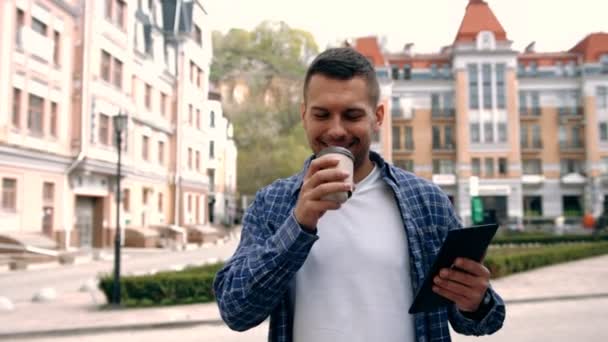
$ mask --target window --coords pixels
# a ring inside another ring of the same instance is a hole
[[[583,161],[581,160],[569,159],[562,159],[560,163],[560,167],[561,175],[565,175],[575,173],[583,175],[585,174],[584,169]]]
[[[397,126],[393,126],[392,129],[392,146],[393,150],[401,150],[401,127]]]
[[[190,61],[190,81],[191,83],[195,83],[195,79],[196,75],[195,76],[196,71],[196,67],[193,61]]]
[[[210,127],[215,127],[215,115],[214,111],[210,111]]]
[[[192,170],[193,166],[193,152],[192,148],[188,148],[188,169],[191,170]]]
[[[143,160],[148,161],[149,159],[149,137],[145,136],[143,136],[142,141],[142,156]]]
[[[55,184],[51,182],[44,182],[43,185],[43,192],[42,194],[43,202],[48,203],[53,203],[54,201],[54,194]]]
[[[498,125],[498,141],[502,143],[507,142],[507,124],[504,122],[499,122]]]
[[[484,125],[484,141],[487,142],[493,142],[494,140],[494,127],[492,122],[485,122]]]
[[[196,125],[197,129],[200,129],[201,127],[201,114],[200,109],[196,109]]]
[[[157,207],[158,205],[158,211],[161,212],[163,211],[163,193],[158,193],[158,202]]]
[[[523,162],[523,174],[526,175],[539,175],[543,174],[542,167],[542,163],[541,159],[524,159]]]
[[[13,88],[13,100],[12,125],[17,128],[20,128],[21,112],[21,90],[17,88]]]
[[[497,108],[502,109],[506,109],[505,81],[505,64],[496,64],[496,81],[497,103]]]
[[[444,126],[444,148],[447,149],[453,149],[455,146],[453,136],[453,127],[451,126]]]
[[[209,181],[209,189],[212,193],[215,189],[214,190],[215,183],[215,170],[213,169],[207,169],[207,174]]]
[[[391,75],[393,80],[398,80],[399,76],[399,70],[398,66],[392,66],[391,69]]]
[[[6,211],[16,211],[17,182],[17,180],[12,178],[2,178],[2,209]]]
[[[520,128],[520,144],[522,148],[528,148],[528,126],[524,125],[521,125]]]
[[[491,72],[492,74],[492,69],[491,64],[482,64],[482,80],[483,102],[483,109],[492,109],[492,77]]]
[[[445,116],[449,116],[451,117],[455,115],[453,99],[454,95],[454,93],[452,92],[447,92],[443,94],[444,103],[443,112]]]
[[[479,158],[472,158],[472,174],[475,176],[480,176],[481,174],[481,163]]]
[[[523,200],[524,204],[524,217],[540,217],[543,215],[542,206],[542,196],[524,196]]]
[[[54,43],[53,60],[53,61],[56,66],[60,66],[60,61],[61,41],[61,37],[59,32],[58,31],[54,31],[53,39]]]
[[[24,26],[25,20],[25,15],[23,10],[19,9],[17,9],[16,17],[15,38],[16,45],[19,47],[22,45],[21,32],[22,27]]]
[[[583,204],[582,206],[583,201],[581,196],[563,196],[562,200],[563,208],[563,213],[565,217],[575,217],[577,218],[583,216]]]
[[[41,35],[46,37],[47,35],[47,25],[34,17],[32,17],[31,21],[31,25],[33,30]]]
[[[405,129],[405,135],[404,133],[405,141],[405,149],[409,150],[413,150],[414,149],[413,134],[413,130],[411,126],[406,126]]]
[[[507,167],[508,169],[507,159],[505,158],[499,158],[498,161],[498,171],[501,176],[506,176],[507,174]]]
[[[99,118],[99,132],[98,130],[99,137],[99,141],[102,145],[106,145],[106,146],[110,144],[109,138],[110,134],[110,127],[109,129],[110,121],[109,116],[100,113]]]
[[[151,105],[152,101],[151,96],[152,98],[152,86],[146,83],[145,86],[145,95],[144,93],[145,99],[145,107],[149,110],[151,110]]]
[[[528,115],[527,92],[521,91],[519,93],[519,114],[523,116]]]
[[[485,176],[489,177],[493,177],[494,175],[494,159],[490,158],[486,158],[485,161]]]
[[[188,107],[188,122],[190,126],[193,126],[194,119],[193,118],[193,107],[194,106],[190,105]]]
[[[113,16],[112,13],[113,4],[115,0],[105,0],[105,18],[111,21]]]
[[[402,169],[410,172],[414,172],[414,165],[413,160],[409,159],[405,159],[407,160],[395,160],[394,165]]]
[[[114,61],[113,70],[113,84],[117,87],[121,89],[122,89],[122,71],[123,63],[117,59],[115,57]]]
[[[192,212],[192,195],[188,194],[188,198],[187,202],[188,212]]]
[[[123,192],[122,205],[123,209],[125,212],[129,212],[130,210],[130,190],[128,189],[124,189]]]
[[[202,46],[202,32],[200,27],[196,25],[194,25],[194,39],[196,43],[200,46]]]
[[[600,140],[604,142],[607,142],[608,140],[608,123],[606,122],[601,122],[599,125]]]
[[[439,126],[433,126],[432,129],[432,145],[433,149],[440,149],[441,147],[441,135],[440,131],[441,131]]]
[[[535,61],[531,61],[529,64],[529,69],[530,76],[537,76],[538,69],[537,62]]]
[[[582,148],[584,145],[583,140],[582,138],[584,129],[582,125],[576,125],[571,127],[571,131],[572,135],[571,136],[572,142],[572,146],[575,148]]]
[[[596,94],[597,100],[597,108],[600,109],[607,109],[608,107],[608,87],[600,86],[602,87],[597,87],[596,92],[598,93]]]
[[[111,81],[110,71],[111,69],[111,55],[107,52],[102,50],[101,72],[100,70],[101,77],[104,81],[109,82]]]
[[[402,110],[401,106],[400,99],[399,97],[392,97],[391,100],[391,115],[394,117],[401,117],[402,115]]]
[[[431,76],[432,78],[436,78],[438,77],[438,73],[437,64],[433,63],[432,65],[431,63]]]
[[[479,109],[479,103],[478,80],[478,68],[476,64],[470,64],[466,67],[468,68],[469,92],[469,109]]]
[[[438,93],[432,93],[431,96],[431,112],[433,117],[439,116],[441,115],[440,108],[440,94]]]
[[[478,123],[471,123],[470,126],[470,130],[471,142],[474,143],[479,143],[480,141],[480,124]]]
[[[49,132],[52,137],[57,137],[58,135],[57,129],[58,123],[58,106],[56,102],[51,102],[50,123],[50,127]]]
[[[195,151],[195,166],[197,171],[200,171],[200,153],[197,149],[197,151]]]
[[[160,95],[160,111],[162,116],[166,117],[167,109],[167,96],[165,93],[161,92]]]
[[[434,159],[433,162],[433,174],[454,174],[455,172],[454,165],[454,161],[449,159]]]
[[[403,79],[406,80],[410,80],[411,78],[411,66],[409,64],[405,64],[403,68]]]
[[[210,159],[214,159],[214,141],[210,141],[209,144],[209,157]]]
[[[125,2],[121,0],[117,0],[116,3],[116,11],[114,21],[120,28],[126,28],[125,21],[125,14],[126,6]]]
[[[30,94],[29,99],[28,120],[27,127],[30,133],[37,135],[43,135],[43,115],[44,99],[35,95]]]
[[[532,146],[535,148],[542,148],[542,141],[541,134],[540,125],[532,125]]]
[[[163,141],[159,141],[158,144],[158,160],[159,164],[164,164],[164,155],[165,145]]]
[[[142,188],[142,204],[146,207],[149,202],[149,190],[146,188]]]
[[[541,114],[540,103],[540,99],[539,92],[537,91],[532,91],[531,93],[530,91],[531,98],[532,114],[536,116],[538,116]]]

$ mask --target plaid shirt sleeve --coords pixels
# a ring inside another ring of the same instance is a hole
[[[318,236],[304,231],[297,222],[291,209],[284,211],[290,214],[278,228],[273,229],[268,218],[276,214],[276,205],[284,209],[288,202],[285,197],[275,195],[265,196],[263,189],[257,194],[256,198],[244,216],[241,240],[235,254],[218,273],[214,282],[214,290],[222,318],[232,330],[243,331],[258,325],[265,320],[279,303],[289,286],[290,282],[304,262]],[[267,203],[265,197],[271,198],[272,203]]]
[[[493,299],[493,305],[483,318],[479,320],[475,320],[464,316],[456,306],[457,305],[452,305],[448,312],[448,317],[454,331],[466,335],[475,335],[477,336],[491,334],[497,331],[502,327],[505,317],[506,311],[504,301],[490,286],[489,291]],[[462,224],[456,215],[451,205],[448,205],[448,215],[451,219],[449,225],[450,229],[458,229],[462,228]],[[447,197],[445,201],[449,201]]]

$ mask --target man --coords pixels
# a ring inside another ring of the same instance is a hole
[[[448,319],[456,332],[476,335],[491,334],[502,326],[505,314],[504,302],[489,286],[490,273],[482,264],[469,260],[457,260],[457,268],[442,270],[435,280],[434,291],[456,303],[433,312],[408,315],[408,309],[448,230],[462,228],[447,197],[436,185],[388,164],[370,150],[372,136],[382,125],[385,109],[379,102],[380,90],[373,67],[365,57],[349,47],[326,50],[313,61],[306,74],[301,116],[310,146],[315,154],[329,146],[343,146],[354,154],[354,193],[344,204],[321,200],[328,194],[351,190],[353,186],[343,181],[349,176],[336,169],[337,161],[330,158],[308,159],[300,173],[286,179],[279,180],[259,191],[244,217],[241,241],[234,255],[217,275],[214,287],[222,318],[233,330],[244,331],[259,324],[270,316],[269,341],[384,341],[450,341]]]

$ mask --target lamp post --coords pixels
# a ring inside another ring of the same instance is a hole
[[[122,242],[121,233],[120,213],[121,191],[121,163],[122,141],[122,134],[126,128],[128,117],[121,110],[117,115],[113,117],[113,123],[116,141],[117,155],[118,155],[117,164],[117,182],[115,199],[116,197],[116,230],[114,244],[114,273],[112,297],[112,304],[116,305],[120,305],[121,300],[120,287],[120,270],[121,248],[121,240]]]

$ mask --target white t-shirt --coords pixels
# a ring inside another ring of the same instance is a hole
[[[294,331],[294,342],[347,342],[368,341],[397,342],[415,341],[414,319],[407,312],[412,301],[412,294],[408,248],[405,231],[393,193],[389,187],[382,179],[380,171],[376,168],[357,185],[352,197],[338,210],[327,212],[319,221],[317,226],[319,238],[296,276]]]

